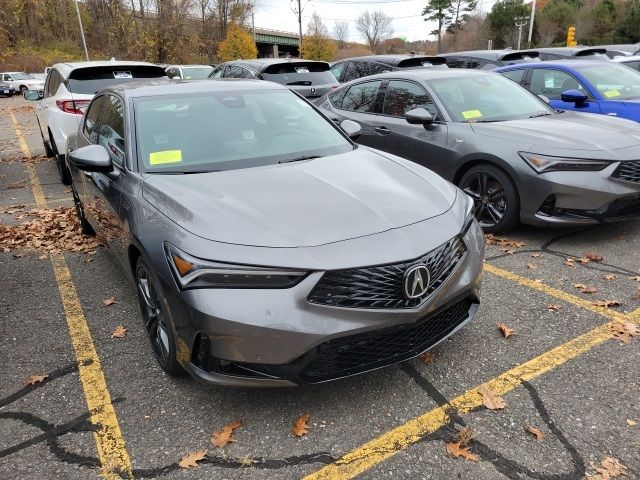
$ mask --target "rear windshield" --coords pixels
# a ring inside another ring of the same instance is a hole
[[[303,85],[303,86],[328,84],[337,82],[333,74],[331,73],[329,64],[325,62],[289,62],[270,65],[261,73],[263,79],[285,85]]]
[[[574,56],[577,57],[593,57],[591,56],[600,57],[607,57],[606,53],[606,49],[597,49],[599,50],[591,49],[586,49],[588,50],[583,50],[576,52]]]
[[[421,57],[417,57],[409,58],[403,60],[398,63],[397,68],[412,68],[426,66],[440,66],[446,64],[446,58],[442,57],[434,57],[425,56]]]
[[[504,55],[500,60],[506,65],[521,63],[527,63],[540,61],[538,52],[530,52],[526,53],[512,53]]]
[[[183,79],[206,79],[213,70],[213,67],[182,67],[183,75]]]
[[[108,66],[80,68],[72,71],[67,83],[68,90],[72,93],[93,95],[105,88],[117,84],[126,83],[146,79],[150,79],[166,77],[166,71],[158,66],[148,65],[118,65],[116,66]]]

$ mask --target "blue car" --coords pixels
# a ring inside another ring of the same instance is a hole
[[[495,70],[536,94],[547,98],[551,106],[556,109],[595,113],[633,120],[640,122],[640,72],[619,63],[607,61],[597,62],[585,60],[566,60],[512,65],[500,68]]]

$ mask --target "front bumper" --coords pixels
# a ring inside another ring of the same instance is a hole
[[[627,181],[614,176],[617,169],[623,162],[614,162],[602,171],[596,172],[551,172],[538,175],[534,173],[523,178],[519,186],[521,193],[521,220],[526,224],[553,226],[588,225],[623,220],[640,216],[640,182]]]
[[[468,250],[440,286],[415,308],[374,309],[370,308],[347,308],[314,304],[308,301],[309,295],[325,272],[313,272],[293,288],[285,289],[206,289],[181,291],[167,296],[168,310],[176,327],[179,361],[195,377],[204,382],[222,385],[272,387],[324,382],[365,372],[410,359],[442,342],[472,319],[478,309],[483,250],[483,236],[475,221],[463,239]]]

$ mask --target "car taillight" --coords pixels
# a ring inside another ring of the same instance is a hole
[[[83,115],[87,107],[91,100],[56,100],[56,104],[58,108],[67,113],[79,115]]]

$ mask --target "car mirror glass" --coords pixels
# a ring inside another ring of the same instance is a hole
[[[578,104],[583,103],[587,100],[587,96],[579,90],[575,89],[571,89],[561,93],[561,100],[565,102]]]

